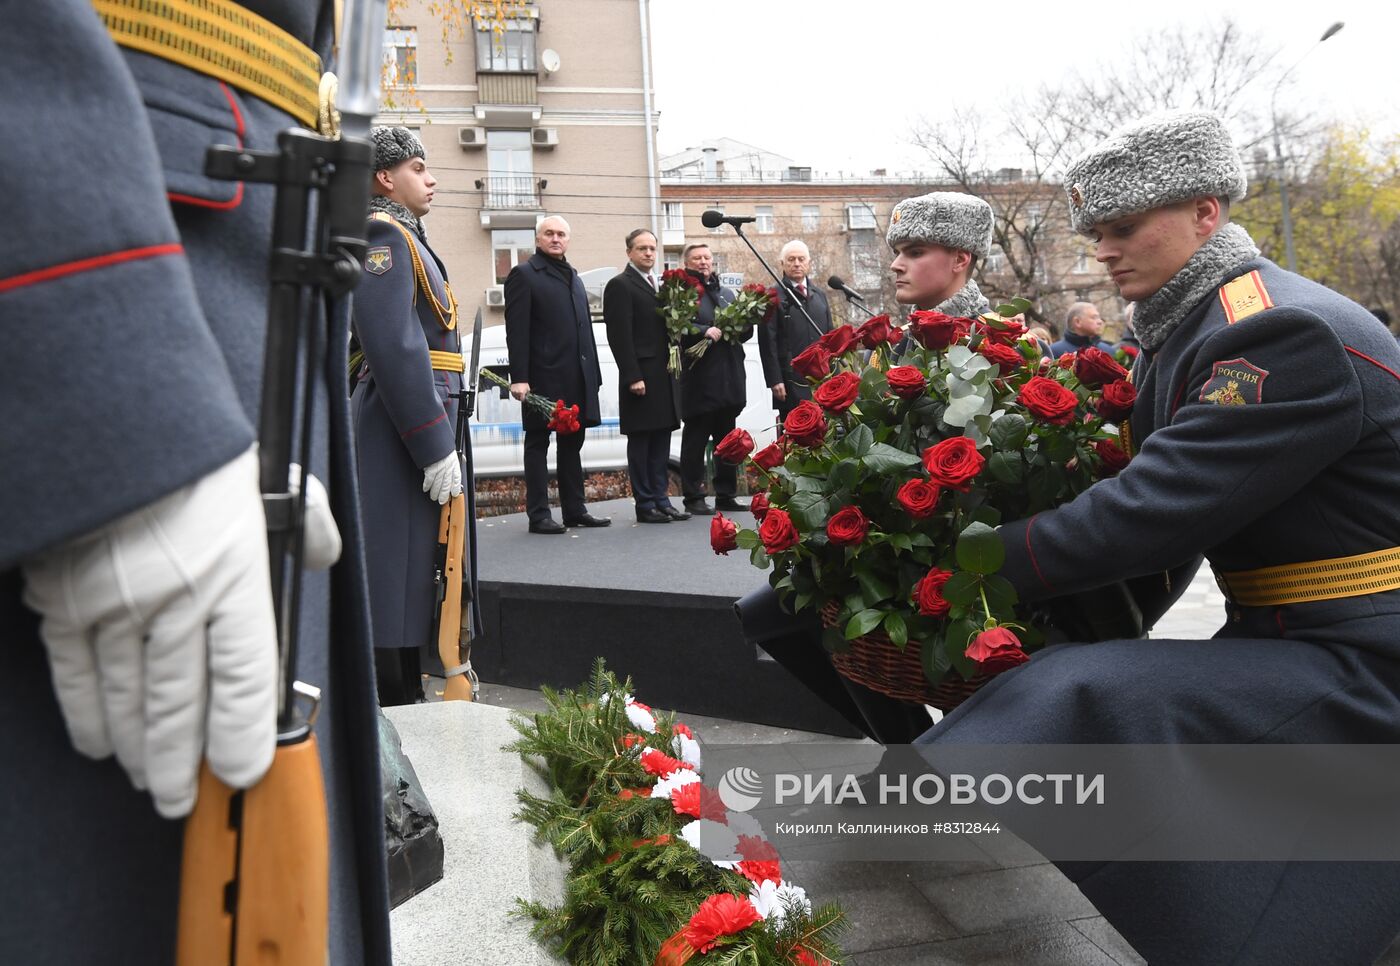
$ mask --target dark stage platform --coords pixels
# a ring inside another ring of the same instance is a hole
[[[529,534],[524,514],[488,518],[477,523],[481,610],[486,634],[473,648],[473,663],[482,680],[517,687],[574,687],[588,677],[595,657],[603,656],[611,670],[633,679],[639,699],[654,706],[698,714],[854,737],[855,730],[782,668],[743,639],[732,602],[765,582],[767,575],[750,564],[746,550],[719,557],[709,547],[709,516],[662,525],[637,524],[630,499],[590,504],[590,513],[613,518],[612,526],[601,529],[571,529],[565,537]],[[746,526],[753,522],[746,510],[732,515]],[[428,669],[439,666],[435,655],[423,663]]]

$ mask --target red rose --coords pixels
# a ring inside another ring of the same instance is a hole
[[[1020,639],[1008,628],[998,626],[983,631],[975,636],[965,651],[965,656],[978,663],[980,670],[993,673],[1005,670],[1025,662],[1029,658],[1022,649]]]
[[[932,515],[936,510],[936,506],[941,493],[941,488],[932,482],[921,479],[914,479],[905,483],[896,493],[896,500],[913,519],[923,519]]]
[[[827,429],[827,419],[821,408],[815,403],[809,400],[803,400],[789,413],[784,422],[784,432],[786,436],[799,445],[810,447],[818,446],[824,441]]]
[[[943,350],[966,336],[970,327],[969,320],[951,317],[935,311],[913,311],[909,317],[909,327],[913,338],[926,348],[937,350]]]
[[[923,374],[916,366],[894,366],[885,374],[892,392],[901,398],[908,399],[916,398],[923,393],[926,387],[926,380]]]
[[[999,366],[1002,375],[1008,375],[1013,372],[1023,364],[1024,358],[1013,346],[986,338],[976,350],[990,362]]]
[[[986,459],[978,452],[975,442],[966,437],[951,437],[925,450],[922,456],[924,465],[934,483],[964,492],[970,491],[970,482],[983,468]]]
[[[1109,354],[1095,347],[1086,347],[1075,354],[1074,372],[1083,384],[1093,387],[1123,379],[1127,374],[1125,369]]]
[[[1060,356],[1054,361],[1059,368],[1069,370],[1074,368],[1075,362],[1075,353],[1067,353]]]
[[[1076,394],[1054,380],[1036,375],[1018,393],[1017,399],[1031,414],[1043,421],[1053,425],[1066,425],[1073,421],[1078,401]]]
[[[770,506],[770,500],[767,492],[760,492],[752,497],[750,500],[749,508],[754,517],[761,522],[768,511]]]
[[[715,447],[714,451],[715,457],[727,463],[737,465],[741,463],[754,449],[754,442],[750,434],[742,428],[736,428],[726,435]]]
[[[839,546],[851,546],[860,544],[865,538],[871,522],[857,506],[847,506],[832,516],[827,525],[827,534],[832,544]]]
[[[705,899],[682,932],[685,939],[696,952],[703,954],[714,948],[720,937],[737,933],[760,921],[761,917],[748,898],[723,893],[712,895]]]
[[[781,883],[782,879],[780,862],[776,861],[765,861],[743,860],[738,863],[736,870],[745,877],[756,884],[761,883],[766,880],[771,881],[776,885]]]
[[[866,348],[874,349],[889,341],[891,330],[889,316],[882,314],[869,319],[856,330],[855,334]]]
[[[986,339],[1007,344],[1013,343],[1026,332],[1026,326],[1012,320],[1001,320],[994,322],[984,321],[979,328],[984,334]]]
[[[935,567],[930,569],[926,576],[915,584],[913,590],[913,599],[922,615],[939,617],[947,615],[952,605],[942,597],[941,590],[951,576],[952,572]]]
[[[1117,347],[1117,351],[1121,351],[1128,357],[1134,359],[1138,357],[1139,353],[1139,349],[1133,345],[1127,344],[1122,344]]]
[[[857,340],[856,330],[853,326],[842,324],[821,336],[817,343],[833,355],[839,355],[851,349]]]
[[[1118,441],[1113,439],[1100,439],[1095,444],[1095,450],[1102,461],[1104,475],[1108,476],[1116,474],[1128,465],[1130,458],[1122,448]]]
[[[753,455],[752,460],[758,466],[766,470],[770,470],[783,464],[785,457],[785,453],[781,446],[776,442],[767,446]]]
[[[737,549],[737,524],[727,519],[719,512],[711,520],[710,535],[712,548],[717,555],[728,555],[729,551]]]
[[[760,526],[759,535],[767,553],[772,555],[788,549],[797,544],[799,540],[799,534],[788,513],[780,509],[772,508],[766,514]]]
[[[833,413],[843,413],[855,402],[860,390],[860,378],[853,373],[846,371],[833,376],[814,390],[813,397],[822,408]]]
[[[547,425],[548,429],[553,431],[560,435],[569,435],[579,431],[581,427],[578,417],[579,411],[579,405],[565,407],[563,400],[556,400],[554,413]]]
[[[817,341],[792,358],[792,367],[794,371],[808,379],[817,380],[823,379],[830,374],[832,357],[830,352]]]
[[[1136,389],[1132,384],[1123,379],[1104,386],[1102,396],[1098,404],[1098,412],[1105,420],[1118,421],[1130,415],[1134,407],[1136,396]]]

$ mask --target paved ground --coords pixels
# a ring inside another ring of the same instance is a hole
[[[843,945],[855,966],[1103,966],[1144,962],[1068,881],[1036,851],[1005,832],[985,843],[982,856],[954,863],[789,863],[790,874],[817,902],[838,901],[845,908],[852,925]],[[1223,622],[1223,600],[1206,568],[1154,631],[1153,637],[1200,638],[1211,636]],[[833,741],[832,737],[739,722],[686,716],[686,720],[705,739],[716,743]],[[486,685],[481,700],[524,711],[544,708],[537,692]],[[1394,949],[1381,960],[1382,966],[1400,966],[1400,951]]]

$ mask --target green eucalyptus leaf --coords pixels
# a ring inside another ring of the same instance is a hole
[[[1005,560],[1005,551],[1000,535],[991,527],[981,522],[974,522],[965,528],[959,536],[956,545],[956,557],[959,568],[981,574],[992,574],[1000,569]]]

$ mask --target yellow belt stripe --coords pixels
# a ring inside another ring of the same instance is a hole
[[[1224,594],[1233,602],[1246,606],[1268,606],[1360,596],[1400,589],[1400,547],[1363,554],[1277,566],[1248,571],[1218,574],[1218,581]]]
[[[235,3],[224,0],[93,0],[93,5],[117,44],[168,60],[226,82],[291,114],[309,128],[316,129],[321,64],[319,56],[289,33]]]
[[[432,368],[437,371],[464,373],[465,369],[465,361],[461,353],[435,350],[429,350]]]

